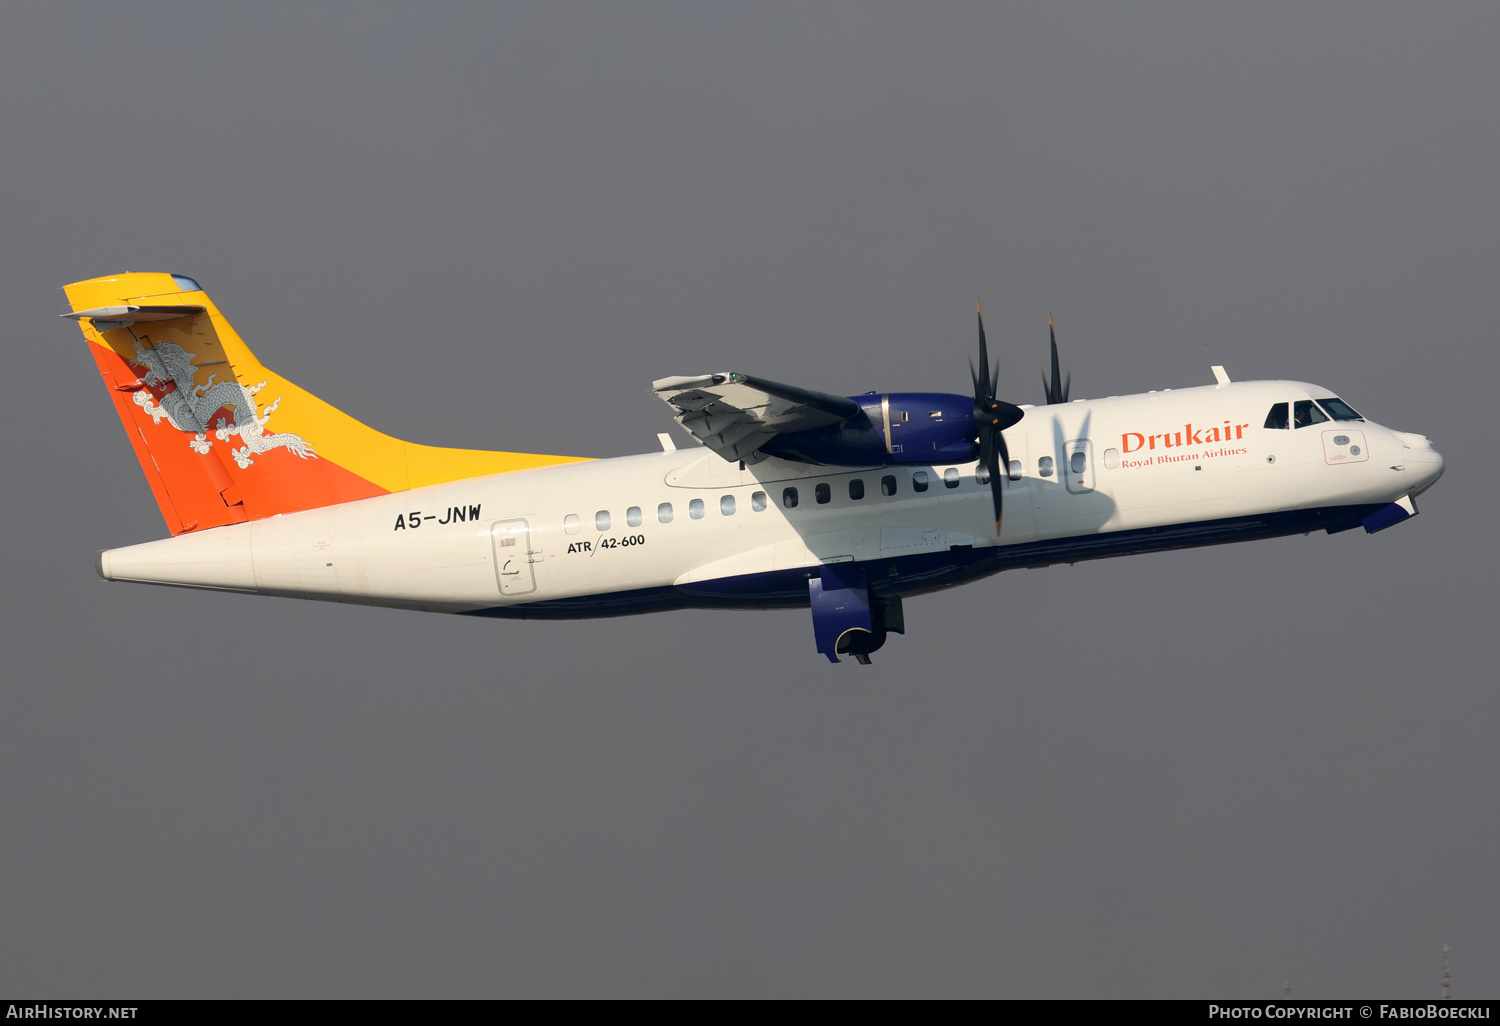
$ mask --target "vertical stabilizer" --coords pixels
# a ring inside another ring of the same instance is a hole
[[[169,529],[175,534],[339,503],[435,483],[573,461],[574,457],[430,447],[402,441],[370,428],[262,365],[194,279],[163,273],[125,273],[66,285],[72,316],[79,323]]]

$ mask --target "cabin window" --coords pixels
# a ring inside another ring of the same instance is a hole
[[[1104,464],[1107,469],[1117,469],[1120,463],[1120,451],[1115,448],[1107,448],[1103,454]]]
[[[1044,456],[1039,458],[1038,463],[1038,473],[1041,478],[1051,478],[1054,473],[1054,459],[1050,456]]]
[[[660,523],[665,524],[671,523],[673,519],[673,508],[671,502],[664,502],[658,505],[657,514]]]
[[[705,514],[705,505],[703,500],[695,498],[690,501],[689,506],[689,512],[690,518],[697,520],[703,518]]]
[[[1319,406],[1335,421],[1355,421],[1365,419],[1338,397],[1328,397],[1317,400]]]
[[[944,470],[943,477],[945,487],[950,488],[958,488],[960,481],[960,472],[955,468],[950,467]]]
[[[1289,425],[1289,405],[1286,401],[1272,405],[1264,424],[1265,429],[1287,429]]]
[[[735,497],[732,495],[722,495],[720,501],[720,507],[721,515],[726,516],[731,516],[735,513],[736,505]]]
[[[782,497],[782,503],[785,508],[795,508],[798,503],[798,490],[794,487],[788,487],[784,489]]]
[[[975,480],[981,486],[989,484],[990,478],[990,474],[989,470],[986,466],[980,465],[975,469]]]
[[[611,525],[611,516],[608,510],[602,510],[595,513],[595,529],[600,532],[605,532],[609,530]]]
[[[831,498],[831,489],[829,484],[825,483],[818,483],[815,488],[815,498],[817,503],[822,504],[826,504],[830,502]]]
[[[763,491],[754,491],[751,496],[752,506],[752,511],[757,512],[762,512],[766,510],[768,505],[768,499],[767,494]]]
[[[569,514],[564,519],[564,525],[566,533],[571,535],[575,535],[579,533],[581,529],[581,518],[575,514]]]
[[[641,508],[633,506],[627,509],[627,522],[628,526],[633,528],[641,525],[643,517]]]
[[[848,489],[850,500],[861,500],[864,496],[865,492],[864,483],[862,479],[851,479],[848,484]]]
[[[1301,400],[1295,402],[1293,409],[1293,422],[1296,429],[1327,421],[1329,417],[1311,400]]]
[[[1087,456],[1084,451],[1080,450],[1072,453],[1070,457],[1070,466],[1071,472],[1075,475],[1081,475],[1086,471]]]
[[[914,491],[919,493],[924,492],[929,488],[929,474],[925,471],[915,471],[912,476],[912,486]]]
[[[1022,479],[1023,473],[1023,466],[1020,460],[1011,460],[1008,464],[1007,471],[1009,479],[1013,481]]]
[[[893,496],[897,493],[897,481],[895,475],[884,475],[881,480],[881,491],[883,495],[888,497]]]

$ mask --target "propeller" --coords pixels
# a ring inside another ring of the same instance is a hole
[[[1051,338],[1051,379],[1049,380],[1044,369],[1042,376],[1046,400],[1046,404],[1068,403],[1071,375],[1066,379],[1062,379],[1060,370],[1057,346],[1052,316],[1049,310],[1049,331]]]
[[[994,507],[996,534],[1000,533],[1003,491],[1000,467],[1004,465],[1008,476],[1009,456],[1003,432],[1023,418],[1025,412],[1015,405],[996,398],[999,376],[998,366],[991,372],[981,308],[976,304],[978,312],[979,350],[979,366],[977,370],[970,364],[974,390],[974,414],[977,433],[977,454],[980,464],[987,469]]]

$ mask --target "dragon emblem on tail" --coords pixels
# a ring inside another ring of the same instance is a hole
[[[144,370],[132,399],[158,425],[163,417],[177,430],[194,433],[188,445],[201,456],[210,453],[209,430],[219,442],[236,437],[244,444],[237,448],[230,443],[230,453],[241,470],[253,465],[253,456],[284,447],[302,459],[317,458],[315,450],[301,436],[290,433],[266,433],[266,425],[281,401],[281,396],[260,411],[255,397],[267,382],[249,386],[230,381],[218,381],[215,373],[202,385],[196,384],[195,356],[173,342],[159,342],[150,348],[135,340],[135,357],[129,363]],[[211,427],[208,418],[226,406],[231,412],[229,419],[219,416]]]

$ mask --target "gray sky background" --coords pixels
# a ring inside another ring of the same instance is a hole
[[[979,995],[1278,997],[1436,996],[1446,940],[1458,996],[1500,995],[1500,916],[1493,449],[1500,224],[1500,6],[1492,4],[326,4],[46,4],[0,8],[0,296],[10,314],[4,429],[4,679],[0,700],[0,993],[57,996]],[[1050,308],[1079,397],[1206,383],[1216,362],[1237,378],[1292,377],[1327,384],[1376,421],[1433,436],[1449,463],[1415,521],[1383,534],[1299,538],[1013,573],[907,604],[908,628],[863,669],[818,657],[806,612],[684,613],[577,623],[494,622],[96,582],[94,550],[164,536],[162,523],[75,326],[60,319],[63,283],[129,268],[197,276],[266,363],[381,430],[427,443],[602,456],[650,450],[670,422],[650,379],[729,367],[830,391],[965,389],[979,296],[1012,400],[1037,402]]]

